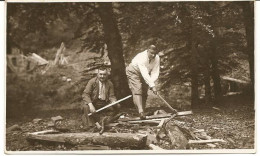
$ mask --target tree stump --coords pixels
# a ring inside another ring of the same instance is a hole
[[[188,143],[188,141],[182,132],[178,127],[178,126],[175,125],[174,122],[168,122],[167,124],[166,122],[165,129],[166,133],[168,137],[169,137],[171,141],[171,145],[172,149],[186,149],[186,147]]]

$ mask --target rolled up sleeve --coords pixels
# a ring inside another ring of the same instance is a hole
[[[160,58],[158,58],[160,57],[156,58],[155,62],[156,60],[154,67],[151,72],[151,81],[154,82],[158,79],[160,70]]]

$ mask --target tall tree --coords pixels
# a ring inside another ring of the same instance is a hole
[[[252,1],[243,1],[245,2],[240,2],[240,4],[243,10],[243,13],[244,19],[243,19],[246,32],[247,49],[248,59],[249,61],[250,75],[252,86],[254,86],[254,2]]]
[[[118,29],[117,22],[114,15],[113,10],[112,3],[99,3],[98,12],[99,13],[104,30],[104,36],[108,49],[108,55],[111,62],[111,69],[112,81],[114,82],[116,95],[119,99],[126,96],[130,94],[130,91],[127,84],[127,78],[125,72],[125,63],[123,55],[123,51],[122,40]]]

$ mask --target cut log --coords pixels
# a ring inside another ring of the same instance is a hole
[[[180,127],[176,126],[173,122],[169,122],[165,125],[165,129],[168,137],[170,138],[171,142],[172,149],[186,149],[186,147],[188,143],[188,141],[182,132],[179,128]]]
[[[149,148],[152,150],[166,150],[162,148],[153,144],[149,144]]]
[[[112,149],[108,146],[94,145],[81,145],[76,148],[79,150],[110,150]]]
[[[28,135],[39,135],[48,134],[52,134],[59,133],[59,131],[51,129],[52,130],[48,130],[40,131],[36,132],[28,133]]]
[[[188,115],[190,115],[194,113],[191,111],[184,111],[182,112],[177,112],[177,116]]]
[[[31,141],[46,142],[59,143],[63,143],[75,145],[82,144],[87,144],[102,145],[112,147],[128,147],[134,149],[141,149],[145,147],[147,138],[147,135],[140,134],[126,133],[104,133],[101,135],[98,133],[91,133],[85,132],[83,133],[73,133],[55,134],[37,135],[33,135],[31,134],[27,136],[27,139]]]
[[[157,119],[164,118],[168,118],[172,116],[173,115],[169,113],[167,114],[161,114],[149,116],[146,116],[146,119]],[[136,117],[132,118],[119,118],[118,121],[131,121],[140,120],[140,117]]]
[[[203,144],[208,143],[221,142],[226,143],[224,142],[227,142],[222,139],[214,139],[210,140],[189,140],[189,142],[187,143],[192,144]]]

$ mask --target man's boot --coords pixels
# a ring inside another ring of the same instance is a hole
[[[140,118],[141,120],[142,118],[142,120],[146,118],[144,114],[142,102],[142,96],[140,95],[134,95],[133,100],[134,98],[134,104],[137,106]]]

